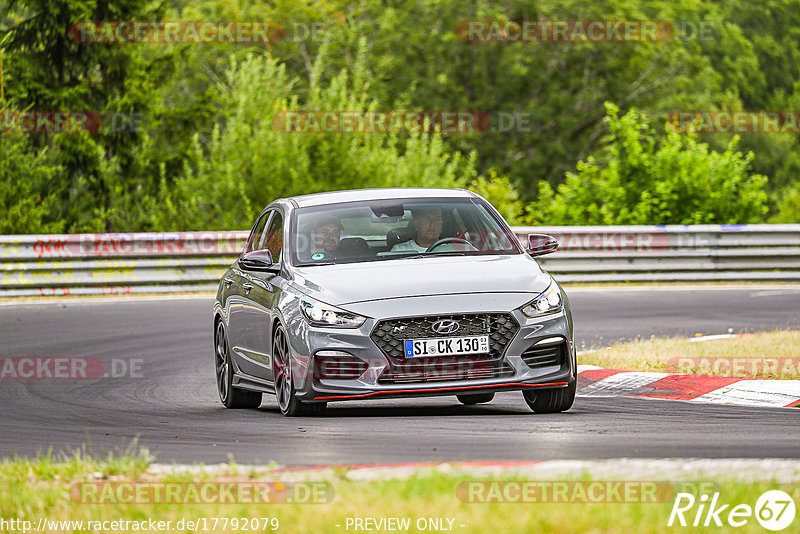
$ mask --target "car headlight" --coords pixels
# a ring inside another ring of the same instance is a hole
[[[360,316],[321,302],[309,299],[302,299],[300,302],[300,308],[303,315],[308,322],[313,326],[352,328],[356,328],[362,325],[365,321],[366,317]]]
[[[563,300],[558,286],[555,281],[551,277],[551,282],[547,289],[530,302],[521,308],[522,313],[529,317],[535,317],[560,312],[563,308]]]

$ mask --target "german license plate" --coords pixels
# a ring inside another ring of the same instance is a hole
[[[489,353],[489,335],[483,335],[481,336],[451,337],[445,338],[431,338],[408,340],[404,340],[404,353],[406,358],[426,356],[444,356]]]

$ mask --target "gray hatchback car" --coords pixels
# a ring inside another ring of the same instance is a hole
[[[525,248],[495,208],[482,197],[465,189],[391,188],[320,193],[275,200],[257,217],[243,252],[221,278],[213,311],[216,381],[220,399],[227,408],[254,408],[260,405],[264,393],[274,394],[283,415],[322,415],[328,402],[376,398],[453,395],[465,405],[490,402],[496,392],[519,390],[534,412],[557,412],[569,409],[574,402],[577,372],[571,312],[566,294],[553,277],[541,269],[534,257],[557,250],[556,240],[543,234],[529,234]]]

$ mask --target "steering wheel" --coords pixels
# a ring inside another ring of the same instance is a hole
[[[477,252],[478,249],[467,240],[462,238],[456,237],[448,237],[440,239],[431,245],[426,249],[426,252],[432,252],[436,248],[442,245],[450,243],[460,243],[468,246]]]

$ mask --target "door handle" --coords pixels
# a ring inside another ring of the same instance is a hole
[[[243,290],[244,288],[245,293],[249,293],[253,288],[253,285],[249,283],[244,283],[242,286]]]
[[[223,281],[226,287],[226,288],[230,288],[233,282],[233,279],[226,277]]]

